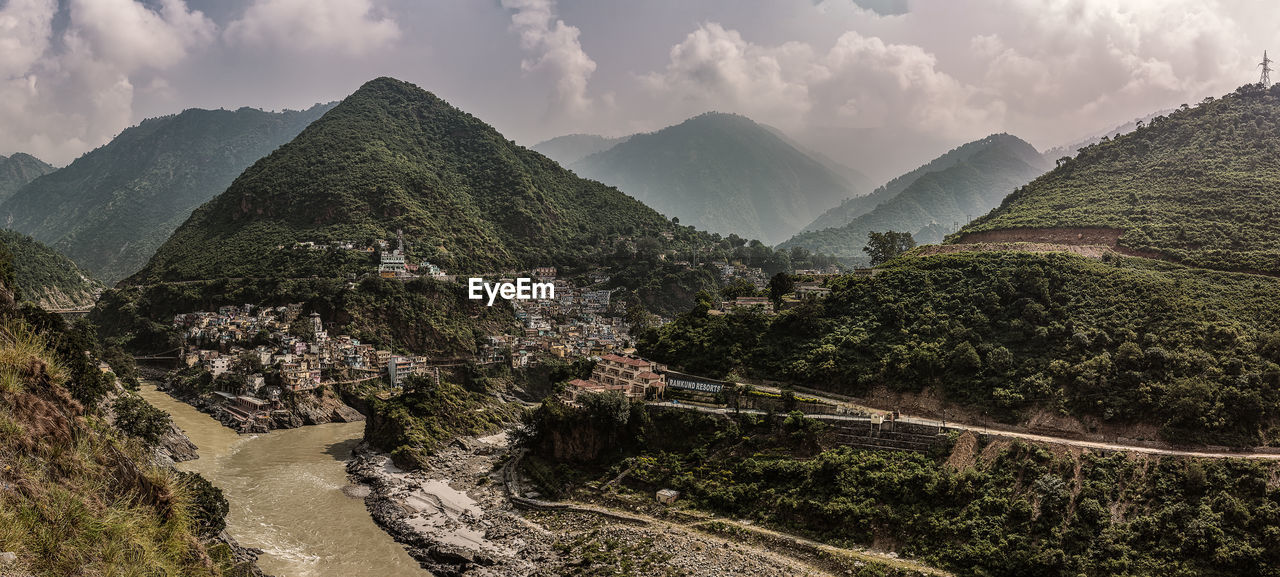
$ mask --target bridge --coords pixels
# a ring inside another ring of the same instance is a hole
[[[182,349],[180,347],[169,350],[149,355],[136,355],[133,357],[135,361],[150,361],[173,360],[179,360]]]

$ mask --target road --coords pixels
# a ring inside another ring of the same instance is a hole
[[[1118,451],[1182,457],[1211,458],[1231,458],[1280,461],[1280,447],[1273,452],[1263,451],[1220,451],[1167,449],[1120,443],[1111,443],[1005,430],[949,420],[945,421],[919,416],[900,414],[896,421],[917,425],[961,431],[971,431],[977,434],[1107,451]],[[801,394],[838,406],[855,413],[887,413],[887,411],[828,397],[806,390]],[[661,402],[652,404],[716,414],[734,414],[734,409],[713,408],[679,403]],[[852,415],[836,415],[814,414],[807,416],[821,420],[846,421],[869,421],[868,417]],[[780,392],[776,387],[751,385],[758,390]],[[766,414],[758,410],[740,410],[746,414]]]

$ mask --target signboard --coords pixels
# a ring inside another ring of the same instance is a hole
[[[694,391],[706,393],[717,394],[721,392],[723,388],[722,384],[704,381],[681,376],[675,376],[668,374],[666,383],[667,387]]]

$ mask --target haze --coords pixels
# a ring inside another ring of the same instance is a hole
[[[144,118],[195,108],[298,108],[342,98],[370,78],[385,74],[413,82],[487,121],[522,145],[577,131],[615,136],[658,129],[707,110],[741,113],[783,129],[803,143],[883,181],[954,146],[998,131],[1016,134],[1042,149],[1061,145],[1152,112],[1226,92],[1257,79],[1256,65],[1271,38],[1280,38],[1280,21],[1264,17],[1268,2],[1057,0],[908,1],[904,0],[732,0],[627,2],[592,0],[6,0],[0,6],[0,155],[24,151],[61,166]]]

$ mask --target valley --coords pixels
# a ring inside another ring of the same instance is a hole
[[[1081,0],[963,8],[937,2],[753,3],[750,10],[719,0],[675,6],[526,0],[423,6],[374,0],[289,8],[277,0],[223,6],[204,0],[0,3],[0,412],[0,577],[240,577],[429,575],[443,577],[767,576],[922,577],[1273,577],[1280,574],[1280,232],[1280,95],[1263,42],[1273,9],[1217,3],[1095,5]]]

